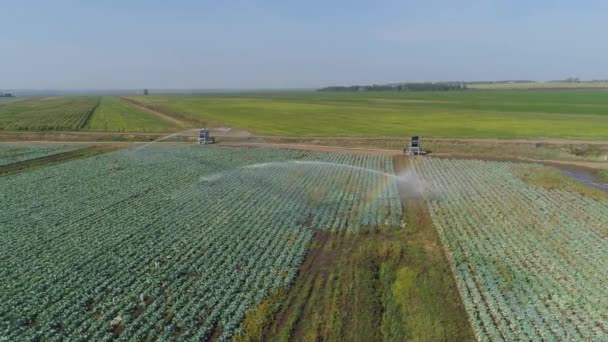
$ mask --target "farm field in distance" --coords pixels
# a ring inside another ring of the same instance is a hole
[[[189,128],[212,127],[229,127],[246,130],[255,135],[383,137],[402,137],[416,134],[431,138],[554,139],[608,140],[608,90],[475,90],[444,92],[368,92],[352,93],[296,92],[131,96],[124,99],[115,97],[81,97],[29,98],[18,101],[0,99],[0,130],[57,131],[153,132],[173,132]]]
[[[480,83],[467,84],[468,88],[473,89],[496,90],[539,90],[558,89],[567,90],[600,89],[608,89],[608,82],[604,81],[582,82],[577,82],[554,81],[550,82],[516,82]]]
[[[165,118],[160,114],[156,115],[134,106],[119,97],[107,96],[66,96],[64,97],[40,97],[20,98],[8,100],[0,99],[0,130],[15,131],[81,131],[122,132],[162,132],[173,131],[181,127],[169,118]]]
[[[7,130],[32,130],[36,131],[53,130],[77,130],[83,128],[90,116],[96,108],[99,102],[98,97],[84,96],[71,96],[67,97],[29,98],[17,101],[10,101],[6,104],[0,105],[0,129]]]
[[[135,107],[123,100],[117,97],[105,96],[101,97],[99,105],[83,129],[92,131],[109,132],[165,132],[175,130],[179,128],[172,122]]]
[[[139,96],[129,98],[171,115],[177,115],[194,127],[236,127],[246,129],[255,134],[308,136],[407,136],[416,134],[428,137],[456,138],[531,139],[537,138],[608,139],[608,90],[583,90],[487,91],[469,90],[448,92],[371,92],[351,93],[292,92],[251,94]]]

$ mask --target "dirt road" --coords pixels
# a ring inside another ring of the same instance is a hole
[[[402,154],[402,150],[358,147],[333,146],[313,144],[297,143],[233,142],[221,142],[216,145],[222,146],[243,147],[269,147],[316,151],[341,152],[371,154],[398,155]],[[591,169],[601,169],[608,170],[608,162],[600,162],[569,160],[537,159],[524,157],[512,158],[502,158],[498,155],[495,157],[481,156],[474,153],[441,153],[437,152],[431,154],[432,157],[445,158],[460,158],[511,161],[530,162],[556,166],[573,166]],[[152,136],[148,133],[127,133],[135,135],[142,134],[149,138],[148,141],[93,141],[49,140],[45,139],[23,140],[16,140],[0,142],[0,144],[75,144],[102,145],[110,145],[126,147],[148,143]],[[169,145],[191,145],[193,142],[157,142],[154,144]],[[76,134],[86,133],[92,136],[108,134],[110,133],[90,132],[73,132]],[[499,140],[490,139],[486,140],[474,139],[475,142],[498,142]],[[442,141],[456,141],[452,139],[445,139]],[[236,136],[243,134],[237,132]],[[519,141],[508,141],[510,142],[520,142]],[[334,138],[326,138],[329,140]]]
[[[128,137],[157,138],[169,135],[176,132],[96,132],[74,131],[46,131],[42,132],[28,131],[0,131],[0,137],[15,137],[15,140],[24,140],[33,137],[44,137],[48,140],[52,140],[63,137],[89,139],[106,138],[123,138]],[[346,136],[338,136],[334,137],[324,136],[292,136],[270,135],[256,135],[242,129],[226,127],[210,128],[212,134],[217,137],[229,137],[254,139],[285,140],[334,141],[408,141],[408,137],[400,137],[380,136],[376,137]],[[521,144],[542,144],[565,145],[587,144],[588,145],[608,145],[608,141],[604,140],[579,140],[547,138],[548,139],[499,139],[491,138],[487,139],[475,138],[439,138],[425,137],[424,140],[430,142],[464,142],[498,144],[504,143]],[[184,136],[195,136],[198,128],[192,128],[182,132]],[[156,112],[145,107],[139,106],[139,108],[159,114],[168,117],[164,114]],[[172,118],[176,122],[184,123],[182,121]]]

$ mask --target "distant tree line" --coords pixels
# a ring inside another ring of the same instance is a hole
[[[11,93],[4,93],[0,92],[0,97],[6,97],[4,98],[11,97],[16,97]]]
[[[549,83],[581,83],[581,81],[579,78],[573,77],[568,77],[568,78],[561,80],[553,80],[547,82]]]
[[[373,85],[334,86],[331,86],[318,89],[318,91],[325,92],[357,92],[374,91],[378,92],[385,91],[457,91],[464,90],[467,88],[465,83],[461,82],[441,82],[433,83],[430,82],[426,83],[403,83],[395,84]]]
[[[466,82],[464,83],[469,85],[478,84],[515,84],[522,83],[520,84],[533,83],[539,83],[538,81],[530,80],[498,80],[496,81],[478,81]],[[608,80],[597,79],[595,80],[582,80],[577,77],[568,77],[568,78],[556,80],[551,80],[540,83],[603,83],[608,82]]]
[[[478,81],[466,82],[466,84],[508,84],[527,83],[536,83],[536,81],[530,80],[499,80],[497,81]]]

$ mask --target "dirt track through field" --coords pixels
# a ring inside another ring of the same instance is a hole
[[[188,125],[184,122],[173,117],[157,111],[153,110],[142,105],[138,102],[125,97],[121,97],[122,100],[128,103],[132,106],[137,108],[148,113],[156,116],[167,121],[169,121],[181,127],[187,127]]]
[[[223,128],[210,128],[214,136],[219,137],[239,137],[255,139],[284,139],[320,141],[408,141],[410,137],[380,136],[296,136],[274,135],[256,135],[243,129],[235,128]],[[442,138],[424,137],[425,141],[434,142],[463,142],[497,144],[505,143],[522,144],[542,144],[565,145],[578,145],[582,144],[593,145],[608,145],[608,141],[604,140],[588,140],[547,138],[529,139],[507,139],[485,138]],[[71,136],[87,138],[85,137],[160,137],[173,133],[171,132],[98,132],[76,131],[0,131],[0,136],[5,135],[25,138],[39,136],[43,136],[50,139],[54,137]],[[124,100],[135,106],[150,113],[184,126],[189,128],[189,125],[171,116],[150,109],[128,99]]]
[[[402,154],[401,150],[371,148],[361,148],[310,144],[290,143],[264,143],[242,142],[221,142],[216,145],[222,146],[239,147],[263,147],[282,148],[313,151],[340,152],[368,154],[380,154],[393,156]],[[523,157],[517,158],[501,158],[498,156],[495,158],[482,157],[473,153],[441,153],[437,152],[431,154],[432,157],[445,158],[477,159],[520,162],[539,163],[554,166],[572,166],[598,170],[608,170],[608,162],[599,162],[568,160],[536,159]],[[96,144],[123,146],[126,147],[148,143],[148,141],[141,142],[99,141],[65,141],[37,139],[35,140],[26,140],[0,141],[0,144]],[[191,145],[193,142],[157,142],[154,144],[169,145]],[[500,142],[500,140],[492,139],[473,139],[470,141],[483,142]],[[97,135],[107,135],[112,133],[90,132],[84,134]],[[150,136],[150,133],[128,133],[132,135],[141,135]],[[446,139],[440,141],[462,141],[464,140]],[[608,144],[607,142],[594,142],[597,144]],[[84,132],[73,132],[79,134]]]

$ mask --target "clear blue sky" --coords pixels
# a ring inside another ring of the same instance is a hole
[[[491,0],[343,1],[318,0],[298,1],[156,1],[152,0],[92,1],[15,1],[2,1],[0,8],[0,89],[37,88],[57,89],[178,88],[258,88],[315,87],[327,85],[381,83],[407,81],[525,79],[548,80],[573,76],[585,79],[608,78],[608,1]]]

